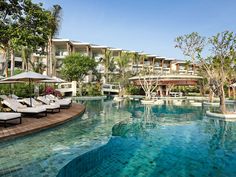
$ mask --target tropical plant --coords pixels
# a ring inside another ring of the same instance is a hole
[[[4,51],[9,51],[11,58],[11,76],[14,72],[14,53],[22,47],[20,46],[26,46],[32,51],[36,51],[39,47],[44,48],[46,43],[49,30],[48,31],[49,20],[50,14],[46,10],[42,8],[42,4],[35,4],[30,1],[32,0],[23,1],[25,0],[17,0],[13,1],[1,1],[1,5],[0,28],[2,36],[0,42],[2,47]],[[6,65],[7,61],[5,58]]]
[[[217,34],[209,39],[209,43],[211,44],[211,48],[213,56],[209,57],[205,59],[204,58],[200,58],[201,64],[202,69],[204,70],[209,80],[210,89],[220,98],[220,109],[222,113],[226,113],[227,112],[225,104],[225,93],[224,86],[225,84],[229,84],[227,78],[227,77],[231,75],[232,72],[235,72],[234,67],[235,69],[236,45],[236,35],[232,32],[226,31]]]
[[[80,95],[82,94],[81,91],[81,85],[84,78],[89,73],[87,72],[92,71],[96,68],[97,64],[93,58],[91,58],[88,56],[81,55],[80,53],[75,53],[65,57],[67,58],[64,59],[64,60],[61,72],[64,77],[69,81],[78,81],[79,83],[80,91]]]
[[[176,42],[175,48],[177,48],[181,49],[184,55],[190,57],[193,64],[194,62],[195,64],[195,60],[200,53],[201,53],[203,49],[206,44],[205,39],[206,38],[201,36],[196,32],[192,32],[194,33],[183,35],[185,36],[180,36],[175,39],[175,44]]]
[[[55,57],[53,53],[52,40],[58,33],[60,28],[61,19],[62,9],[60,5],[54,5],[50,12],[49,24],[48,28],[49,27],[48,44],[48,56],[47,64],[49,64],[50,71],[49,75],[51,75],[51,76],[55,74],[56,65],[56,61]]]
[[[131,57],[133,69],[133,73],[136,74],[138,73],[138,68],[137,70],[138,65],[142,58],[142,56],[137,53],[139,52],[135,52],[131,54]],[[134,66],[136,66],[136,67],[134,70]]]
[[[110,82],[109,75],[109,73],[114,71],[116,67],[115,68],[114,58],[112,53],[113,52],[109,50],[105,50],[104,55],[105,56],[101,59],[101,63],[104,65],[105,69],[104,74],[105,78],[105,82],[108,82],[106,81]]]
[[[151,100],[151,95],[154,90],[158,87],[159,83],[160,75],[153,75],[153,72],[152,71],[148,69],[145,69],[141,72],[140,72],[138,76],[139,82],[138,82],[141,86],[145,93],[145,100]]]
[[[120,56],[115,58],[115,60],[119,68],[119,72],[122,78],[125,78],[125,73],[126,71],[131,58],[131,53],[127,52],[121,52],[121,55]]]

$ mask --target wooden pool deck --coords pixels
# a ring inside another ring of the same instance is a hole
[[[59,125],[67,121],[68,121],[74,117],[83,113],[85,109],[85,106],[80,104],[72,104],[72,106],[68,109],[61,109],[60,113],[56,113],[52,114],[48,112],[47,117],[43,117],[38,119],[33,117],[22,117],[22,124],[14,125],[9,125],[6,129],[1,123],[0,128],[0,141],[12,138],[29,134],[43,130],[49,128]],[[12,123],[20,121],[18,120],[13,120]]]

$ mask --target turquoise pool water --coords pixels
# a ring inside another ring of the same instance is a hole
[[[115,103],[109,100],[105,101],[88,101],[85,103],[87,107],[86,114],[71,121],[62,126],[22,138],[0,143],[0,176],[56,176],[60,177],[73,176],[118,176],[116,177],[134,176],[235,176],[236,172],[236,122],[227,122],[205,117],[202,113],[203,111],[201,107],[192,107],[187,104],[180,106],[175,106],[171,104],[160,106],[146,106],[142,105],[138,102]]]

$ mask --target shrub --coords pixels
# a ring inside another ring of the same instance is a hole
[[[132,85],[128,85],[126,88],[126,92],[131,95],[140,95],[141,94],[141,90],[140,87]]]
[[[82,90],[82,95],[85,96],[99,96],[103,95],[101,93],[101,85],[99,83],[93,84],[90,83],[90,84],[83,85]],[[79,92],[77,95],[80,96]]]

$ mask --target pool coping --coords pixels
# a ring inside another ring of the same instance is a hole
[[[31,117],[22,117],[22,124],[21,124],[10,126],[6,128],[1,127],[0,132],[0,141],[3,141],[23,136],[28,135],[42,131],[51,128],[58,126],[69,121],[85,112],[85,106],[81,104],[79,104],[73,103],[71,107],[68,109],[61,109],[61,112],[52,114],[48,113],[47,117],[43,117],[39,119],[38,119]]]
[[[206,115],[209,116],[218,118],[223,119],[235,119],[236,121],[236,114],[234,113],[228,114],[214,113],[210,111],[206,111]]]

